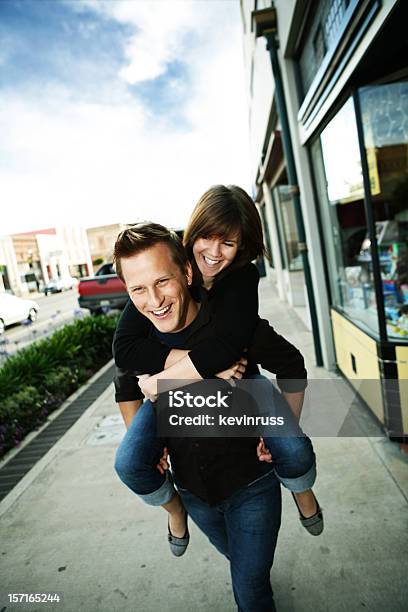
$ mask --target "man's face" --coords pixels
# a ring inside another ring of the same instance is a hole
[[[129,295],[136,308],[151,321],[159,331],[166,333],[179,331],[191,323],[197,312],[197,306],[190,296],[188,285],[191,281],[191,265],[183,272],[174,261],[169,247],[164,243],[159,243],[148,249],[128,258],[122,258],[121,262],[122,272]]]

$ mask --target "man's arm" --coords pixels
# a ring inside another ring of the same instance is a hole
[[[136,400],[132,401],[126,401],[118,403],[123,419],[125,423],[126,429],[128,429],[136,413],[142,404],[142,400]]]
[[[187,355],[187,356],[166,369],[139,382],[140,388],[146,398],[155,401],[158,393],[158,381],[171,381],[171,386],[167,384],[167,389],[173,389],[197,382],[202,380],[202,376],[197,371]],[[247,362],[246,358],[242,358],[225,370],[214,374],[214,378],[220,378],[226,380],[233,379],[241,379],[246,369]]]

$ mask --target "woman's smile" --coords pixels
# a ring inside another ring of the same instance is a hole
[[[237,235],[235,235],[224,238],[216,236],[208,238],[201,237],[196,240],[193,246],[193,253],[198,267],[204,279],[209,277],[213,277],[218,274],[233,262],[237,254],[239,241]]]

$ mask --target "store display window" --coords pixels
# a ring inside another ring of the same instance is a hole
[[[273,194],[276,205],[276,212],[279,229],[279,234],[282,240],[282,244],[284,257],[285,266],[290,272],[303,271],[303,262],[301,254],[299,250],[298,234],[295,210],[293,199],[289,186],[285,185],[278,185],[274,190]]]
[[[371,258],[371,244],[366,240],[368,231],[364,203],[364,189],[357,129],[353,102],[350,98],[323,131],[311,148],[321,212],[325,243],[325,251],[331,287],[332,304],[341,310],[364,329],[370,332],[378,333],[378,322],[376,298],[373,278],[368,268],[368,262]]]
[[[365,147],[370,181],[371,203],[375,223],[384,307],[388,339],[408,339],[408,81],[363,88],[359,92]],[[366,244],[370,241],[367,237]]]
[[[379,315],[385,319],[387,340],[408,340],[408,82],[400,82],[362,88],[357,92],[362,116],[356,116],[356,109],[352,97],[345,103],[311,146],[311,150],[321,215],[331,292],[332,304],[363,329],[378,337],[379,331]],[[360,150],[366,155],[370,193],[365,194]],[[361,119],[364,142],[360,149],[356,118]],[[366,212],[372,215],[373,221],[370,232]],[[374,273],[373,264],[378,261],[379,276]]]

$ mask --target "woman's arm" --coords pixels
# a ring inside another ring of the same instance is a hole
[[[283,393],[293,394],[302,391],[307,387],[307,373],[302,355],[298,349],[282,336],[277,333],[267,320],[259,319],[252,341],[249,348],[248,356],[250,360],[260,365],[265,369],[276,374],[278,385]]]
[[[172,366],[158,373],[147,378],[140,382],[140,387],[146,398],[155,402],[159,391],[158,385],[159,381],[167,381],[166,390],[174,389],[198,382],[202,380],[201,376],[194,367],[193,363],[186,357],[187,363],[183,359]],[[242,358],[229,367],[222,371],[211,375],[213,377],[229,381],[232,379],[241,379],[245,373],[247,362],[246,358]]]

